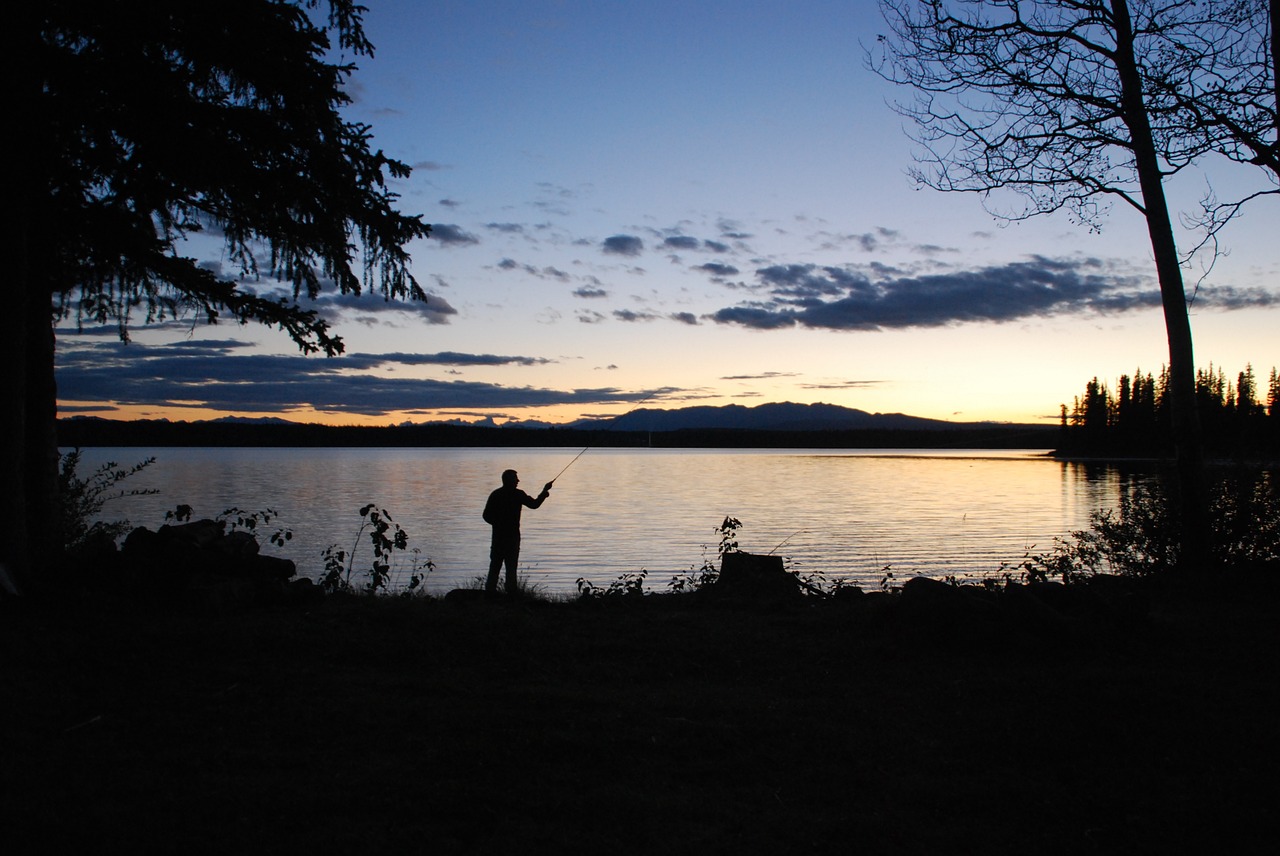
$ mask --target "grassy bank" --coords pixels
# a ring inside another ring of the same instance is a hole
[[[303,607],[248,609],[207,616],[127,599],[0,604],[0,734],[4,742],[2,809],[9,853],[128,847],[138,852],[366,852],[495,853],[549,850],[602,853],[993,852],[1039,853],[1261,851],[1272,842],[1277,812],[1268,786],[1276,768],[1276,625],[1269,602],[1211,594],[1160,598],[1144,624],[1126,629],[967,622],[831,602],[793,607],[712,606],[689,598],[651,597],[635,603],[547,604],[332,598]]]

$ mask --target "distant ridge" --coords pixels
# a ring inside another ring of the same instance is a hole
[[[699,406],[668,410],[658,409],[638,409],[612,419],[581,420],[571,423],[571,427],[592,430],[643,431],[718,430],[810,431],[887,430],[943,430],[989,426],[997,423],[960,423],[899,414],[870,413],[862,410],[824,403],[804,404],[785,402],[763,404],[752,407],[733,404],[719,407]]]
[[[59,444],[65,446],[259,446],[267,447],[578,446],[590,445],[701,448],[1047,448],[1055,445],[1059,430],[1056,426],[989,422],[960,423],[894,414],[874,414],[834,405],[781,403],[754,406],[694,407],[670,410],[640,409],[609,419],[588,419],[566,424],[511,422],[496,425],[491,418],[469,423],[454,420],[382,426],[331,426],[288,421],[278,417],[250,418],[227,417],[203,421],[115,420],[92,416],[72,416],[58,420]]]

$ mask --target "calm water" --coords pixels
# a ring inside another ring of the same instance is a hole
[[[657,586],[715,556],[717,527],[727,514],[743,522],[738,538],[741,550],[785,556],[794,569],[876,586],[887,566],[898,579],[915,574],[979,576],[1020,560],[1029,548],[1048,549],[1056,537],[1087,526],[1090,512],[1114,505],[1123,480],[1143,475],[1108,466],[1055,462],[1038,451],[852,451],[590,449],[563,474],[543,508],[524,511],[522,569],[548,592],[572,592],[579,576],[602,586],[624,573],[646,569]],[[283,551],[264,544],[264,551],[294,559],[302,576],[319,576],[323,548],[335,543],[350,551],[359,526],[358,508],[371,501],[386,508],[435,567],[428,589],[439,592],[472,581],[486,570],[489,530],[479,515],[503,468],[516,468],[531,495],[569,463],[579,449],[347,449],[102,448],[83,451],[82,475],[104,460],[127,466],[153,454],[157,462],[125,485],[160,489],[159,495],[123,498],[108,504],[102,516],[158,529],[166,511],[181,503],[192,505],[197,517],[212,517],[232,505],[248,511],[272,507],[294,537]],[[371,559],[367,540],[357,547],[357,569]]]

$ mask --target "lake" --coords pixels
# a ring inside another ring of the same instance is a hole
[[[295,560],[301,576],[319,577],[323,550],[332,544],[351,552],[361,522],[357,511],[369,502],[386,509],[409,535],[409,545],[435,564],[427,589],[436,593],[471,583],[487,570],[489,527],[481,519],[482,507],[506,467],[519,470],[522,488],[532,494],[568,466],[542,508],[524,511],[521,570],[547,593],[572,593],[579,577],[604,586],[627,572],[649,571],[648,586],[663,589],[670,578],[715,560],[721,522],[727,515],[742,521],[737,540],[742,551],[783,555],[792,569],[875,588],[888,569],[898,581],[912,575],[980,577],[1016,563],[1029,551],[1048,551],[1056,538],[1087,527],[1091,512],[1114,506],[1125,481],[1149,477],[1141,467],[1055,461],[1042,450],[793,450],[589,449],[575,462],[579,449],[529,448],[85,448],[81,476],[105,460],[127,466],[153,455],[157,462],[121,486],[159,489],[159,494],[113,500],[101,515],[156,529],[179,503],[193,506],[196,517],[213,517],[231,506],[252,512],[270,507],[293,536],[283,550],[264,543],[263,551]],[[355,568],[368,568],[372,557],[367,537],[356,547]],[[397,578],[407,579],[407,559]]]

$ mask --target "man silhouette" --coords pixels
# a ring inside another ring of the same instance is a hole
[[[509,469],[502,473],[502,486],[489,495],[483,514],[483,519],[492,526],[492,537],[489,569],[485,587],[486,593],[496,593],[500,568],[506,564],[506,592],[510,595],[518,594],[517,566],[521,543],[520,520],[523,507],[535,509],[541,506],[548,496],[553,483],[548,482],[536,499],[518,488],[519,480],[517,471]]]

